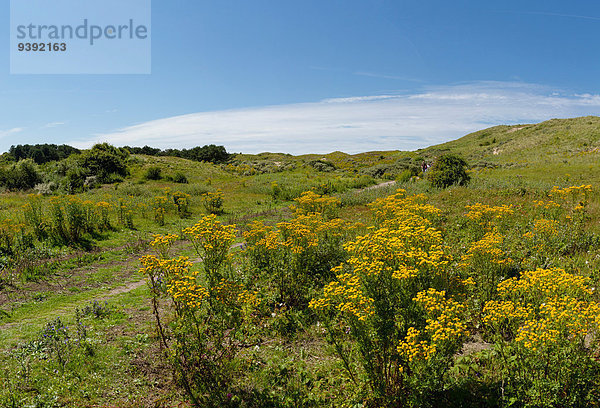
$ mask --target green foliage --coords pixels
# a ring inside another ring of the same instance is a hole
[[[66,172],[64,177],[62,181],[62,186],[64,191],[69,194],[74,194],[83,191],[85,184],[86,178],[88,177],[89,171],[75,163]]]
[[[30,145],[26,144],[22,145],[11,146],[8,153],[13,160],[18,162],[23,159],[32,159],[37,164],[42,164],[53,161],[63,160],[71,155],[80,153],[81,152],[77,149],[67,145],[43,144]]]
[[[153,211],[154,215],[154,219],[157,224],[161,226],[165,225],[165,217],[168,210],[169,202],[167,196],[160,196],[154,198],[152,202]]]
[[[192,160],[209,162],[214,163],[223,163],[230,159],[231,155],[227,152],[224,146],[217,146],[213,144],[207,145],[201,147],[197,147],[187,150],[184,149],[181,154],[181,157],[190,159]]]
[[[123,198],[119,198],[117,203],[118,217],[119,223],[129,229],[134,229],[133,215],[134,205],[130,196]]]
[[[162,150],[145,146],[143,148],[126,146],[123,148],[132,154],[141,154],[153,156],[166,156],[179,157],[191,160],[208,162],[213,163],[225,163],[230,159],[232,155],[226,151],[225,147],[212,144],[209,145],[199,146],[189,149],[170,149]]]
[[[161,173],[162,171],[160,167],[156,166],[152,166],[147,169],[145,173],[144,178],[148,180],[160,180],[162,177]]]
[[[179,191],[172,192],[172,198],[180,218],[188,218],[192,215],[189,208],[190,206],[190,195]]]
[[[208,192],[202,195],[202,202],[207,213],[212,214],[221,214],[223,211],[224,196],[221,190],[217,190],[216,192]]]
[[[392,179],[401,175],[402,174],[414,176],[420,173],[420,164],[423,160],[420,156],[415,157],[405,156],[392,163],[384,163],[376,164],[372,166],[360,169],[360,173],[373,177]]]
[[[334,347],[349,375],[358,386],[367,386],[371,392],[370,403],[376,406],[422,406],[444,386],[444,378],[452,363],[452,357],[460,347],[466,333],[463,304],[447,295],[449,270],[448,256],[438,249],[442,241],[434,226],[438,211],[419,203],[422,197],[405,197],[402,189],[395,194],[372,203],[378,225],[344,246],[349,252],[347,261],[335,268],[336,278],[324,287],[323,296],[312,300],[310,306],[316,311],[327,330],[327,339]],[[360,364],[364,377],[352,366],[353,358]]]
[[[403,171],[397,176],[396,180],[401,183],[404,183],[410,180],[416,174],[413,174],[413,171],[409,169],[407,169]]]
[[[427,172],[427,178],[433,186],[440,188],[446,188],[452,185],[465,185],[469,182],[470,177],[467,173],[467,164],[465,160],[459,156],[450,154],[446,154],[438,158],[434,163],[432,169]]]
[[[193,265],[184,257],[170,258],[168,252],[177,235],[157,236],[151,245],[158,250],[159,256],[149,255],[140,259],[143,265],[142,272],[147,274],[152,296],[153,311],[162,346],[168,350],[169,363],[174,371],[176,380],[182,387],[195,406],[222,406],[237,370],[235,358],[249,343],[255,330],[252,326],[252,312],[260,302],[255,295],[230,277],[230,263],[229,250],[235,236],[233,232],[235,226],[224,226],[212,215],[208,215],[195,225],[184,230],[187,238],[191,240],[198,255],[202,257],[204,270],[208,277],[207,286],[198,285],[196,277],[199,273],[191,269]],[[175,312],[172,318],[165,316],[158,304],[161,298],[166,299]]]
[[[94,353],[93,345],[88,341],[87,331],[81,320],[81,312],[77,309],[75,315],[75,320],[74,329],[70,329],[63,322],[60,317],[58,317],[48,322],[38,335],[37,339],[22,345],[13,352],[14,356],[20,359],[31,357],[47,360],[47,364],[52,368],[56,367],[62,372],[69,368],[72,369],[77,365],[77,360],[83,356],[92,356]]]
[[[0,184],[10,190],[25,190],[32,189],[34,186],[42,181],[42,177],[36,165],[32,159],[23,159],[0,172]]]
[[[271,182],[268,193],[274,200],[291,201],[301,196],[305,192],[309,190],[313,191],[318,194],[326,194],[328,195],[353,189],[364,188],[372,185],[376,182],[372,177],[364,175],[358,176],[341,178],[339,177],[327,179],[323,181],[303,179],[297,180],[289,180],[285,179],[280,183],[276,181]]]
[[[336,169],[335,165],[329,162],[322,160],[314,160],[316,161],[312,161],[308,164],[316,170],[322,172],[330,172],[335,170]]]
[[[112,313],[112,309],[108,306],[108,302],[101,303],[95,300],[85,306],[78,312],[81,317],[91,316],[97,319],[102,319],[108,317]]]
[[[260,222],[251,223],[249,231],[244,233],[247,245],[244,251],[252,280],[266,282],[273,296],[272,301],[293,309],[303,311],[308,304],[311,294],[322,287],[332,276],[332,268],[344,260],[346,254],[341,245],[353,232],[352,226],[334,216],[338,209],[339,201],[330,197],[320,196],[308,191],[301,197],[296,199],[295,216],[288,222],[280,222],[275,229]]]
[[[181,184],[187,184],[188,182],[188,180],[185,174],[181,172],[177,172],[172,178],[173,182]]]
[[[107,143],[93,145],[92,149],[86,151],[79,156],[79,161],[82,167],[88,171],[90,175],[97,176],[100,183],[107,183],[117,181],[121,178],[128,175],[127,163],[126,161],[129,155],[128,151],[113,146]]]
[[[52,197],[45,206],[38,196],[30,196],[25,204],[23,214],[26,227],[30,230],[39,241],[49,240],[54,245],[80,246],[88,247],[93,237],[110,228],[110,224],[106,207],[94,203],[88,200],[84,201],[76,196],[68,196]],[[109,203],[99,203],[107,206]]]
[[[132,154],[140,154],[152,156],[156,156],[160,154],[161,150],[157,148],[153,148],[147,145],[143,146],[145,147],[139,148],[141,147],[136,147],[124,146],[123,148],[127,150]]]

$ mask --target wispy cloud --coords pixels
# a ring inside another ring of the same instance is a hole
[[[0,138],[3,138],[12,135],[16,133],[22,132],[25,129],[23,128],[17,127],[6,130],[0,130]]]
[[[476,130],[499,124],[531,123],[558,117],[571,117],[600,113],[600,96],[589,94],[570,94],[539,85],[507,82],[477,82],[425,89],[411,94],[372,95],[329,99],[316,102],[197,113],[155,120],[131,126],[85,140],[71,141],[73,145],[84,148],[91,146],[94,142],[105,141],[118,145],[149,145],[162,148],[187,147],[212,143],[225,145],[228,150],[252,153],[267,151],[278,151],[298,154],[311,152],[321,153],[339,150],[351,153],[372,150],[385,150],[392,149],[411,150],[454,139]]]
[[[554,12],[536,11],[496,11],[499,13],[507,14],[526,15],[532,15],[554,17],[569,18],[589,20],[600,21],[600,17],[598,16],[579,15],[575,14],[561,13]]]
[[[409,82],[424,83],[425,81],[421,79],[409,76],[394,74],[387,74],[375,72],[363,71],[352,71],[342,68],[337,68],[317,66],[309,66],[308,68],[312,70],[332,72],[348,75],[362,76],[367,77],[386,79]]]
[[[561,13],[549,12],[536,11],[532,11],[530,12],[518,12],[521,14],[537,15],[557,17],[573,18],[600,21],[600,17],[594,16],[578,15]]]
[[[423,83],[424,81],[420,79],[406,76],[398,75],[392,75],[370,72],[366,72],[358,71],[360,72],[355,72],[353,73],[354,75],[370,77],[386,79],[398,80],[405,81]]]
[[[45,128],[53,128],[64,125],[67,123],[65,122],[50,122],[43,126]]]

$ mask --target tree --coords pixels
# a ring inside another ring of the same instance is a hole
[[[468,166],[466,161],[460,156],[452,154],[446,154],[438,158],[434,163],[431,170],[428,172],[427,177],[433,186],[440,188],[446,188],[454,184],[465,185],[470,181],[470,177],[466,171]]]
[[[24,190],[33,188],[37,184],[41,182],[42,178],[38,170],[37,166],[32,159],[24,159],[19,161],[19,162],[0,172],[0,184],[9,189],[10,190]]]
[[[212,144],[199,147],[195,147],[191,149],[184,149],[182,152],[182,157],[187,158],[192,160],[209,162],[214,163],[221,163],[225,162],[230,158],[230,154],[226,150],[224,146],[217,146]]]
[[[121,149],[107,143],[95,144],[91,149],[82,153],[79,159],[81,166],[89,172],[89,175],[97,176],[99,182],[106,183],[112,182],[115,176],[124,177],[128,175],[127,163],[126,160],[130,154],[126,149]]]
[[[30,158],[34,160],[36,164],[43,164],[52,161],[62,160],[68,157],[72,154],[80,153],[81,152],[77,149],[67,145],[43,144],[32,145],[26,144],[22,145],[11,146],[8,153],[16,162],[23,159]]]

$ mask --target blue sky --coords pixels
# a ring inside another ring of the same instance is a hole
[[[0,42],[0,151],[17,143],[70,143],[84,148],[96,141],[107,141],[119,145],[150,145],[160,147],[189,147],[211,143],[224,144],[230,152],[282,151],[300,153],[340,150],[351,152],[386,149],[414,149],[456,138],[469,132],[492,125],[530,122],[600,113],[600,3],[588,1],[393,1],[230,0],[153,0],[152,5],[152,73],[148,75],[9,75],[9,39]],[[9,25],[9,6],[7,1],[0,10],[0,19]]]

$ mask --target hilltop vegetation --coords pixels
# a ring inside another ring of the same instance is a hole
[[[103,145],[54,161],[37,165],[32,158],[5,164],[5,174],[27,174],[30,166],[42,180],[27,182],[28,191],[6,191],[1,198],[0,216],[0,407],[118,406],[131,407],[213,406],[218,407],[438,407],[563,407],[596,406],[600,400],[600,337],[600,299],[597,292],[600,266],[599,118],[591,117],[485,129],[455,141],[414,152],[331,153],[326,155],[238,154],[214,163],[164,155],[150,148],[131,151]],[[435,184],[435,171],[452,175],[456,183]],[[471,168],[463,178],[461,160],[442,159],[461,156]],[[424,161],[435,166],[423,175],[421,166]],[[76,189],[65,180],[84,180]],[[41,188],[54,181],[56,188]]]
[[[594,116],[569,119],[554,119],[537,124],[529,124],[509,126],[498,126],[475,132],[457,140],[428,148],[423,150],[425,154],[432,155],[444,152],[454,152],[462,154],[468,161],[474,163],[480,160],[501,165],[508,165],[529,160],[539,163],[541,157],[555,161],[560,161],[565,158],[597,151],[600,146],[600,118]]]

